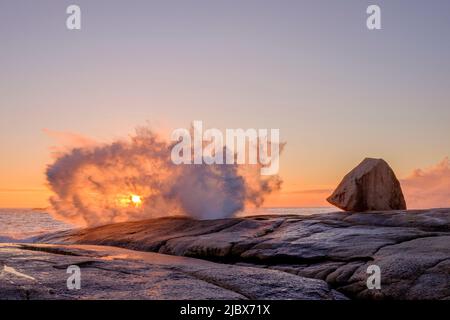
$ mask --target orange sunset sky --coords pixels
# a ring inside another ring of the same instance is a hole
[[[366,157],[383,158],[390,164],[401,181],[409,207],[450,207],[450,120],[450,43],[446,40],[450,26],[448,1],[408,2],[408,10],[404,10],[405,1],[379,1],[383,11],[383,29],[372,32],[365,27],[367,1],[286,1],[281,4],[275,1],[235,1],[179,2],[139,2],[129,5],[124,1],[111,2],[106,9],[102,1],[77,1],[83,12],[82,30],[68,31],[65,24],[67,1],[49,1],[30,4],[26,1],[13,1],[0,5],[0,140],[0,207],[47,207],[50,193],[46,186],[45,169],[53,160],[52,151],[92,142],[109,142],[127,137],[138,126],[149,125],[167,139],[174,128],[187,128],[193,120],[202,120],[206,126],[218,128],[278,128],[287,145],[281,157],[280,174],[284,182],[282,189],[268,198],[264,206],[327,206],[325,199],[345,174]]]

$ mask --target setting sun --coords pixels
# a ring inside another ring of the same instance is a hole
[[[137,195],[131,195],[131,202],[136,206],[140,205],[142,201],[141,202],[141,197]]]
[[[124,194],[122,195],[118,195],[116,198],[116,204],[121,207],[124,208],[126,208],[132,206],[136,207],[136,208],[141,206],[142,202],[141,196],[134,194]]]

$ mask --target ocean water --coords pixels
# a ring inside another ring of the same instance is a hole
[[[77,226],[64,223],[55,219],[49,214],[43,210],[29,209],[0,209],[0,242],[32,241],[32,237],[46,233],[71,229]],[[335,212],[339,209],[332,207],[322,207],[318,208],[269,208],[247,209],[243,212],[237,214],[238,217],[248,215],[287,215],[285,214],[309,215],[319,213]]]
[[[0,209],[0,242],[12,242],[21,240],[25,240],[31,237],[46,233],[74,228],[75,226],[64,223],[54,219],[51,215],[44,211],[31,209]]]

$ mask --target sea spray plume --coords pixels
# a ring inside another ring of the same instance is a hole
[[[57,219],[84,226],[95,225],[179,214],[185,214],[198,219],[213,219],[230,217],[237,212],[244,209],[246,202],[258,206],[262,204],[266,195],[280,187],[281,181],[278,176],[259,176],[260,165],[176,165],[171,161],[170,154],[173,145],[162,140],[148,128],[139,128],[128,141],[118,141],[108,144],[76,148],[59,156],[47,169],[47,182],[54,195],[50,198],[53,214]]]
[[[198,219],[213,219],[226,218],[231,216],[236,212],[244,209],[244,205],[246,198],[246,189],[245,180],[237,172],[237,165],[182,165],[185,167],[181,175],[173,185],[171,189],[172,198],[179,204],[185,213]]]
[[[174,171],[169,171],[171,159],[167,158],[168,146],[164,143],[159,141],[149,130],[139,129],[134,137],[129,141],[120,141],[110,144],[93,147],[77,148],[59,157],[47,170],[47,181],[55,194],[50,200],[57,218],[82,225],[90,225],[131,220],[154,216],[161,210],[165,211],[169,209],[166,202],[161,201],[164,193],[164,182]],[[137,195],[152,202],[152,206],[146,207],[146,201],[141,205],[131,205],[131,195]]]

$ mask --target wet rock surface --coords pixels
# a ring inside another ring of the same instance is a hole
[[[343,295],[331,289],[324,281],[302,277],[275,270],[244,266],[220,264],[191,258],[169,256],[155,253],[140,252],[112,247],[85,246],[0,244],[0,299],[309,299],[346,299]],[[72,265],[77,265],[80,269],[81,281],[79,290],[67,288],[67,268]]]
[[[307,216],[263,216],[206,221],[197,221],[185,218],[166,218],[109,225],[94,228],[64,232],[40,237],[36,241],[50,243],[106,245],[214,261],[218,265],[228,265],[232,267],[254,267],[258,270],[278,270],[284,275],[288,274],[309,279],[325,281],[331,287],[351,299],[450,299],[450,208],[418,211],[390,211],[362,213],[350,213],[340,212]],[[367,268],[375,264],[381,268],[381,290],[368,290],[366,283],[368,277]],[[278,281],[288,288],[285,293],[287,299],[291,288],[288,282]],[[231,280],[221,272],[222,282],[227,283]]]

